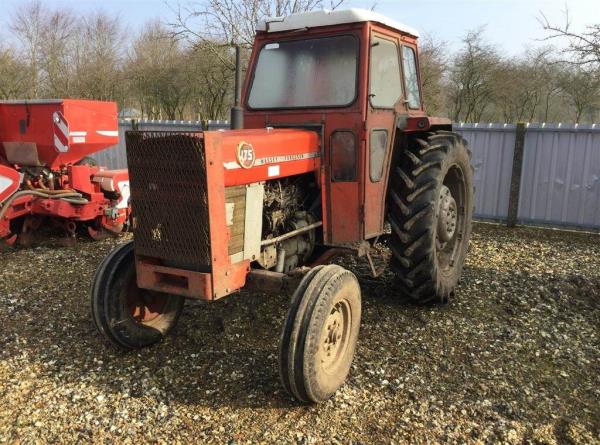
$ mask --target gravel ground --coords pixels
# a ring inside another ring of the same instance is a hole
[[[123,353],[112,348],[95,332],[88,310],[88,287],[96,266],[118,241],[81,242],[75,247],[43,247],[0,253],[0,443],[90,442],[111,443],[169,442],[254,443],[574,443],[579,444],[600,443],[600,237],[596,235],[521,228],[510,230],[495,225],[477,224],[462,282],[451,304],[445,307],[417,307],[396,296],[393,277],[388,273],[376,280],[369,278],[367,264],[350,259],[342,262],[359,276],[363,291],[363,320],[357,353],[348,383],[328,402],[311,408],[294,402],[283,392],[278,381],[276,348],[289,297],[240,294],[209,305],[189,301],[178,326],[163,343],[139,352]]]

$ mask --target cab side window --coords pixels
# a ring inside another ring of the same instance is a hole
[[[402,46],[402,55],[403,61],[407,101],[409,108],[414,109],[420,109],[420,91],[415,52],[413,48],[406,46]]]
[[[402,95],[402,87],[398,52],[398,48],[395,42],[374,36],[371,42],[370,75],[370,102],[373,107],[378,108],[392,108]]]
[[[388,131],[385,129],[372,129],[370,137],[370,178],[371,182],[378,182],[382,179],[388,143]]]
[[[336,182],[352,182],[357,180],[357,169],[358,157],[356,138],[353,132],[346,130],[337,130],[332,134],[330,142],[331,154],[332,180]]]

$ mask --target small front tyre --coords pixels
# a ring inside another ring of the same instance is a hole
[[[359,330],[361,315],[361,296],[359,284],[354,274],[337,265],[315,267],[303,279],[293,295],[292,302],[285,321],[280,342],[279,355],[280,375],[284,388],[298,400],[308,403],[322,402],[330,398],[343,384],[348,374],[354,354]]]
[[[117,247],[105,258],[97,270],[91,287],[91,307],[92,317],[99,332],[113,344],[124,349],[135,349],[151,345],[161,340],[175,326],[182,311],[184,303],[183,297],[161,293],[139,288],[136,281],[135,259],[133,245],[131,241]]]

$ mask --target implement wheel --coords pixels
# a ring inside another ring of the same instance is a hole
[[[322,402],[331,397],[344,382],[349,372],[355,349],[359,330],[361,314],[361,296],[359,284],[354,274],[337,265],[317,266],[305,276],[294,293],[284,325],[280,342],[279,353],[280,376],[286,391],[299,400],[305,402]]]
[[[136,280],[135,260],[132,241],[118,246],[106,257],[97,270],[91,287],[91,307],[92,317],[99,332],[115,345],[127,349],[133,349],[148,346],[161,340],[175,325],[182,311],[185,298],[138,288]]]
[[[391,267],[395,271],[404,293],[419,303],[446,302],[459,280],[465,260],[470,237],[473,207],[473,173],[466,141],[459,135],[451,132],[441,131],[430,135],[425,139],[411,140],[391,174],[387,215],[392,229],[390,246],[392,251]]]

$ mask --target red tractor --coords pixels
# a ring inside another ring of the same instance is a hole
[[[425,115],[420,85],[416,31],[373,12],[353,9],[344,11],[319,11],[266,20],[258,28],[240,105],[232,110],[233,130],[190,133],[130,131],[126,136],[133,216],[134,240],[115,249],[98,268],[91,290],[92,315],[99,331],[116,345],[128,349],[147,346],[161,339],[176,323],[186,298],[214,301],[245,288],[293,294],[280,341],[279,358],[281,379],[287,391],[302,402],[325,401],[342,385],[348,373],[355,350],[361,315],[361,291],[355,274],[329,262],[340,254],[355,254],[371,261],[371,247],[383,236],[388,236],[392,253],[391,268],[396,272],[402,292],[419,302],[446,302],[461,276],[470,236],[473,201],[472,170],[466,142],[451,130],[450,121]]]
[[[0,101],[0,243],[30,245],[35,232],[47,219],[64,229],[66,242],[73,243],[78,228],[84,229],[91,236],[96,239],[121,232],[126,225],[129,212],[129,181],[127,170],[107,170],[98,166],[88,155],[118,143],[118,131],[117,108],[115,103],[83,100],[56,99],[52,100]]]

